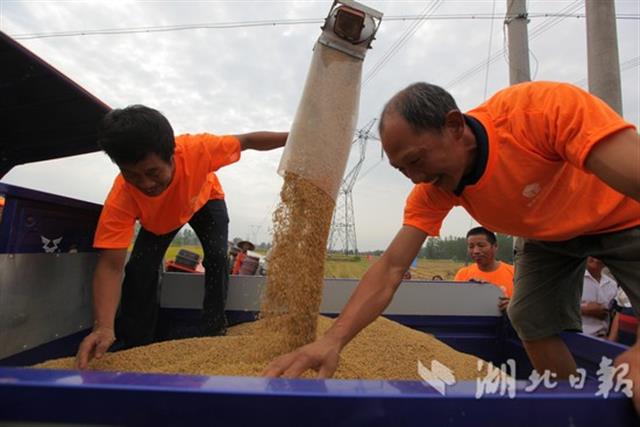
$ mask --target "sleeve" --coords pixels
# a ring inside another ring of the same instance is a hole
[[[438,236],[444,219],[454,205],[453,197],[438,189],[430,184],[417,184],[410,193],[405,204],[403,225],[412,226],[421,230],[431,236]]]
[[[241,158],[241,147],[240,142],[237,137],[231,135],[223,136],[219,136],[211,134],[200,134],[200,141],[203,146],[204,151],[209,160],[210,168],[211,171],[216,171],[223,167],[236,162]]]
[[[588,155],[595,145],[612,134],[625,129],[634,128],[632,124],[628,123],[602,100],[588,93],[577,87],[567,84],[558,84],[547,90],[544,99],[543,117],[545,121],[544,126],[547,136],[547,140],[553,151],[563,159],[579,169],[584,170],[584,164]]]
[[[98,223],[94,239],[94,247],[100,249],[121,249],[128,248],[133,238],[136,216],[125,209],[118,206],[115,200],[117,197],[116,192],[112,190],[104,204]]]

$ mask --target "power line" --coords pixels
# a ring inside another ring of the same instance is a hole
[[[637,68],[640,64],[640,55],[630,59],[620,64],[620,71],[626,71],[630,69]],[[579,80],[573,82],[574,85],[585,88],[588,84],[588,78],[586,77]]]
[[[14,34],[10,35],[16,40],[23,40],[49,38],[101,35],[114,35],[148,33],[170,32],[205,29],[230,29],[260,27],[267,27],[318,24],[324,23],[324,18],[299,18],[297,19],[223,22],[219,23],[204,23],[162,26],[129,27],[117,28],[109,28],[90,30],[73,30],[49,32]],[[425,17],[421,15],[410,15],[388,16],[384,18],[384,22],[403,21],[444,20],[494,20],[503,19],[503,15],[495,14],[444,14]],[[585,18],[585,14],[561,13],[534,13],[528,14],[528,18]],[[640,15],[634,14],[617,14],[615,19],[624,20],[640,20]]]
[[[424,22],[425,19],[439,8],[442,2],[441,0],[438,0],[427,5],[420,14],[421,18],[408,27],[405,31],[392,45],[383,55],[381,59],[372,67],[367,75],[364,79],[362,85],[366,85],[389,61],[400,49],[415,33]]]
[[[533,28],[528,39],[532,40],[544,33],[567,17],[572,16],[572,13],[583,6],[581,0],[576,0],[561,10],[561,12],[544,21],[539,25]],[[505,46],[501,50],[494,52],[489,62],[482,60],[476,65],[458,75],[443,86],[450,90],[450,89],[468,79],[489,65],[495,62],[508,51]]]
[[[485,71],[484,94],[483,99],[486,99],[488,87],[488,79],[489,75],[490,65],[489,61],[490,61],[492,45],[493,35],[493,30],[494,26],[493,25],[494,21],[492,20],[491,22],[488,47],[487,58],[487,63]],[[496,0],[493,0],[492,13],[495,13]]]

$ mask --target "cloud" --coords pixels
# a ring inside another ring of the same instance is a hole
[[[43,38],[20,42],[111,106],[119,107],[135,103],[149,104],[165,113],[178,133],[207,131],[220,134],[241,133],[259,130],[288,130],[296,110],[309,67],[313,45],[320,32],[318,24],[227,29],[202,29],[171,32]],[[113,28],[309,18],[323,18],[327,14],[330,1],[302,1],[246,2],[242,1],[94,2],[10,2],[3,2],[0,26],[8,34]],[[396,92],[414,81],[428,81],[443,85],[487,58],[490,20],[433,20],[425,22],[362,89],[359,116],[359,127],[378,116],[384,103]],[[375,167],[355,185],[353,194],[359,245],[362,250],[384,248],[401,225],[404,200],[412,185],[384,161],[379,163],[380,143],[370,139],[362,172]],[[266,233],[282,180],[276,173],[281,150],[271,153],[244,153],[241,162],[222,169],[219,175],[226,192],[231,219],[230,236],[247,237],[259,227],[258,241],[270,240]],[[103,154],[94,154],[17,167],[2,180],[6,182],[101,203],[117,170]],[[533,69],[537,66],[536,79],[577,81],[586,77],[585,19],[566,19],[530,42]],[[413,21],[384,21],[363,66],[366,77]],[[483,100],[485,89],[485,69],[450,89],[463,110],[472,108]],[[638,20],[618,20],[620,62],[640,56],[639,25]],[[622,72],[624,110],[627,119],[639,125],[639,69]],[[388,16],[415,15],[425,9],[425,2],[405,1],[365,1]],[[442,3],[436,14],[490,13],[492,2],[458,1]],[[489,95],[508,85],[508,67],[504,56],[490,66],[486,91]],[[463,235],[471,223],[467,214],[456,210],[445,221],[441,234]],[[573,2],[567,1],[551,2],[529,1],[529,12],[557,12]],[[504,48],[502,20],[494,21],[491,52]],[[638,13],[637,0],[616,1],[617,13]],[[544,22],[546,18],[532,18],[529,29]],[[504,14],[505,2],[496,2],[496,13]],[[356,154],[350,160],[347,170],[354,166]]]

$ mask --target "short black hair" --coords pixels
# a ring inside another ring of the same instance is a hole
[[[379,133],[382,133],[385,115],[392,111],[398,112],[416,132],[427,131],[441,131],[444,126],[447,113],[453,110],[459,110],[453,97],[444,89],[436,85],[423,82],[418,82],[407,87],[392,97],[387,103],[383,109],[379,124]]]
[[[434,85],[430,83],[419,82],[408,86],[393,96],[385,105],[380,116],[380,123],[378,126],[378,132],[381,133],[384,126],[384,116],[393,111],[398,112],[416,132],[427,131],[441,131],[445,124],[445,120],[448,112],[454,110],[460,110],[456,104],[455,100],[451,94],[439,86]]]
[[[470,236],[477,235],[485,235],[488,241],[491,245],[496,245],[497,243],[497,238],[495,233],[485,228],[486,227],[475,227],[468,231],[466,237],[469,238]]]
[[[117,166],[138,163],[150,154],[155,154],[169,164],[175,149],[175,143],[173,130],[168,120],[157,110],[141,105],[132,105],[122,109],[115,109],[106,114],[101,121],[98,128],[98,144]]]

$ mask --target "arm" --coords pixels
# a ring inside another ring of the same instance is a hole
[[[76,366],[80,369],[86,368],[89,361],[94,357],[99,360],[115,340],[114,327],[115,314],[119,303],[121,290],[121,278],[126,257],[127,249],[108,249],[101,252],[95,269],[93,280],[94,320],[94,330],[81,342],[76,358]]]
[[[614,311],[613,313],[613,317],[612,317],[610,330],[608,334],[607,339],[611,341],[616,341],[618,340],[619,328],[619,313]]]
[[[581,304],[581,314],[584,316],[589,316],[594,317],[600,319],[605,319],[608,315],[608,309],[605,305],[594,302],[586,302]]]
[[[412,227],[403,226],[383,255],[365,274],[341,314],[322,338],[295,351],[276,358],[262,373],[267,376],[276,376],[297,377],[310,368],[318,371],[319,377],[324,378],[332,376],[337,367],[340,352],[356,334],[376,319],[389,304],[402,279],[404,273],[409,267],[427,236],[424,232]]]
[[[585,165],[586,169],[597,176],[615,190],[640,202],[640,135],[632,129],[627,129],[622,131],[614,133],[595,145],[586,159]]]
[[[235,135],[240,142],[241,150],[252,149],[262,151],[266,151],[281,147],[285,145],[288,136],[288,132],[255,132],[239,135]]]

